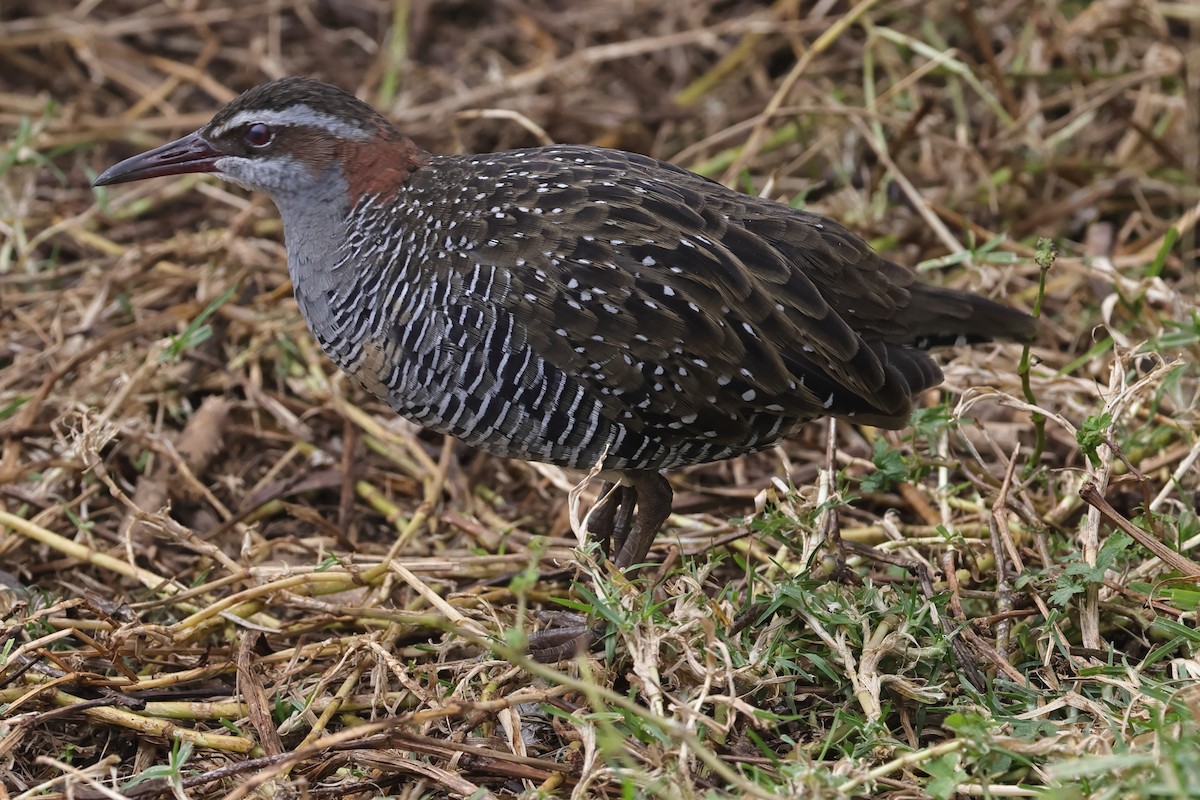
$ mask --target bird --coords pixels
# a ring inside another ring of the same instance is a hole
[[[592,513],[589,531],[619,571],[631,572],[644,562],[673,502],[666,471],[765,450],[816,418],[829,416],[886,429],[905,428],[918,396],[944,379],[929,349],[999,340],[1031,341],[1037,324],[1031,315],[977,295],[935,286],[873,250],[862,238],[831,218],[735,190],[670,163],[626,151],[563,144],[470,155],[436,155],[424,150],[365,102],[340,88],[306,77],[285,77],[250,88],[191,134],[111,166],[93,180],[96,186],[188,173],[206,173],[270,196],[280,213],[294,297],[311,333],[334,363],[402,416],[494,455],[598,472],[611,486]],[[596,642],[597,628],[563,626],[530,640],[530,652],[540,660],[555,660]]]

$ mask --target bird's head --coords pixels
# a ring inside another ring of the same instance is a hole
[[[232,101],[199,130],[110,167],[96,178],[93,185],[102,186],[160,176],[207,172],[245,187],[266,192],[281,206],[295,199],[324,195],[330,181],[345,186],[351,207],[363,196],[382,194],[403,184],[411,172],[429,161],[429,156],[367,104],[339,88],[309,78],[289,77],[256,86]]]

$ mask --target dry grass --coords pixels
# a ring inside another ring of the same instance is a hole
[[[638,796],[1200,796],[1200,636],[1196,633],[1199,451],[1195,224],[1200,208],[1200,16],[1188,2],[958,2],[552,2],[170,2],[8,2],[0,10],[0,408],[0,597],[0,797],[345,797]],[[244,87],[287,73],[308,73],[358,91],[430,150],[488,150],[553,140],[637,149],[837,217],[933,280],[973,288],[1030,309],[1038,299],[1037,237],[1053,238],[1061,252],[1045,276],[1044,325],[1024,383],[1011,345],[947,354],[947,390],[900,435],[817,424],[775,453],[677,474],[677,511],[654,553],[665,565],[633,587],[593,566],[578,585],[552,569],[575,559],[566,499],[575,478],[523,463],[501,462],[413,429],[338,375],[309,338],[290,297],[278,220],[267,199],[189,177],[92,192],[88,178],[118,158],[196,127]],[[510,647],[556,597],[596,603],[620,625],[606,653],[555,670],[526,662]],[[822,541],[840,532],[848,574]]]

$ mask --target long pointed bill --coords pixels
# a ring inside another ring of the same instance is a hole
[[[216,170],[215,163],[224,154],[214,148],[200,136],[198,131],[144,153],[124,160],[104,171],[93,182],[93,186],[103,186],[161,176],[191,173],[212,172]]]

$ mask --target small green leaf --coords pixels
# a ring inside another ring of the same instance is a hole
[[[876,471],[864,477],[861,483],[862,491],[867,493],[885,491],[894,485],[907,479],[909,475],[908,467],[899,451],[891,448],[886,440],[878,438],[873,445],[872,462],[876,466]]]
[[[1108,412],[1098,416],[1091,416],[1086,419],[1078,430],[1076,436],[1079,445],[1093,466],[1098,466],[1100,462],[1097,450],[1105,441],[1105,431],[1112,425],[1112,416]]]
[[[26,395],[22,395],[17,397],[10,402],[0,408],[0,420],[8,419],[29,401],[30,397]]]
[[[961,768],[961,760],[958,753],[949,753],[920,765],[932,778],[926,784],[923,789],[931,796],[937,800],[947,800],[955,796],[958,786],[967,779],[967,775]]]

